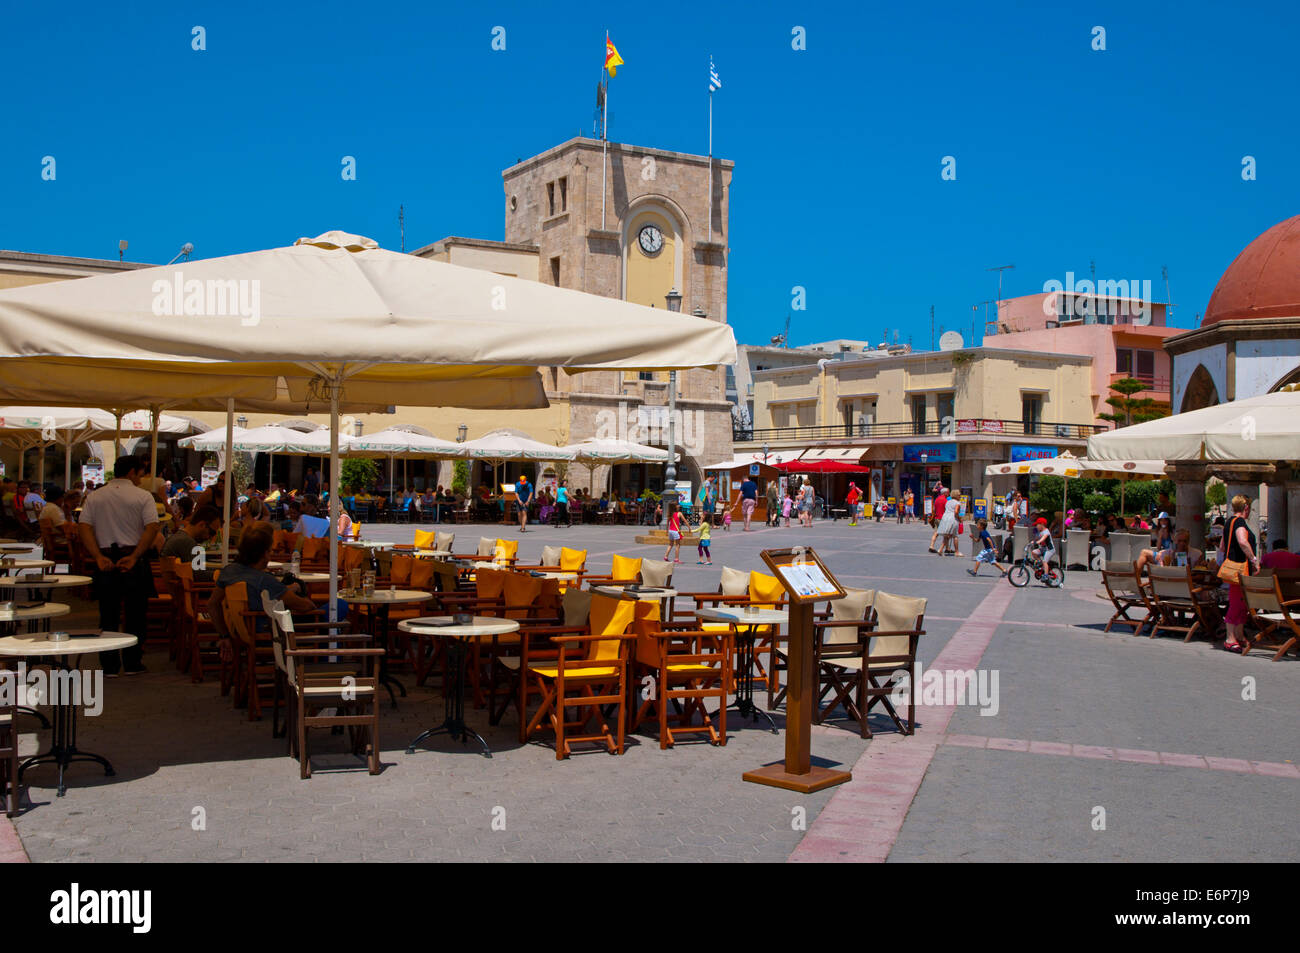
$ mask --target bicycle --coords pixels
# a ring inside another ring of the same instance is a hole
[[[1026,548],[1020,564],[1012,567],[1008,572],[1008,580],[1013,587],[1024,588],[1030,581],[1031,577],[1053,588],[1059,588],[1063,585],[1064,575],[1059,567],[1045,564],[1032,554],[1033,546],[1031,542]]]

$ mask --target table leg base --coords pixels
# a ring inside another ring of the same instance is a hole
[[[44,764],[57,764],[59,768],[57,796],[62,798],[66,792],[66,785],[64,775],[66,767],[74,762],[92,762],[100,764],[104,768],[105,776],[115,776],[115,771],[107,758],[88,752],[82,752],[74,747],[60,750],[50,750],[27,759],[19,768],[17,781],[21,784],[24,775],[29,768]]]
[[[413,754],[417,746],[427,739],[437,734],[446,733],[453,738],[459,736],[462,743],[466,743],[470,735],[477,740],[482,749],[483,756],[490,759],[492,755],[491,751],[485,740],[476,732],[463,723],[458,725],[449,720],[436,728],[427,730],[423,732],[409,743],[406,750],[406,754]]]
[[[851,772],[814,766],[805,774],[795,774],[787,771],[785,762],[776,762],[758,769],[744,773],[742,777],[744,781],[771,786],[808,794],[852,780]]]

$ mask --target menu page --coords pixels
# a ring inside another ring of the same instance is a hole
[[[799,596],[808,597],[828,596],[836,594],[839,590],[828,578],[820,566],[814,562],[779,566],[778,570],[788,588]]]

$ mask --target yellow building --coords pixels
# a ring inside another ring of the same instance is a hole
[[[1082,457],[1088,436],[1096,430],[1091,404],[1091,357],[977,347],[957,351],[912,353],[902,348],[824,357],[810,351],[807,363],[754,372],[753,429],[734,434],[736,455],[835,449],[834,458],[870,466],[870,498],[897,497],[909,486],[920,501],[923,489],[938,481],[972,497],[988,497],[993,489],[983,474],[985,467],[996,462],[1054,456],[1066,450]],[[831,499],[841,499],[849,478],[861,483],[863,478],[842,475],[830,484]]]

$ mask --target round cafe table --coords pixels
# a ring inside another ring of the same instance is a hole
[[[48,599],[51,592],[56,589],[69,589],[87,586],[93,581],[90,576],[67,574],[54,574],[52,575],[33,575],[0,578],[0,595],[7,599],[20,598],[14,594],[19,593],[23,599]]]
[[[0,631],[4,631],[6,636],[14,636],[13,629],[19,622],[23,623],[28,634],[34,633],[38,630],[47,630],[51,619],[70,614],[70,605],[52,602],[46,602],[41,605],[22,609],[17,603],[13,609],[0,608]]]
[[[70,639],[54,642],[46,634],[0,637],[0,657],[40,657],[48,660],[52,670],[73,671],[72,660],[82,655],[116,650],[134,646],[138,640],[136,636],[120,632],[93,630],[80,630],[69,633]],[[53,737],[49,749],[25,760],[19,768],[18,783],[30,768],[46,763],[58,765],[57,797],[66,794],[65,769],[69,764],[79,761],[91,761],[103,765],[106,777],[116,774],[110,762],[100,755],[81,751],[76,746],[77,699],[68,690],[70,681],[64,681],[57,698],[51,699],[54,709]]]
[[[32,569],[51,569],[55,567],[55,562],[47,559],[21,558],[14,558],[4,557],[0,562],[0,576],[6,576],[16,571]]]
[[[34,552],[37,544],[33,543],[8,543],[0,544],[0,553]]]
[[[449,550],[435,549],[418,549],[413,551],[413,555],[417,557],[440,559],[445,559],[451,557],[453,553]]]
[[[395,605],[410,605],[432,600],[432,594],[424,591],[393,588],[388,590],[376,590],[369,597],[359,591],[355,592],[340,590],[339,596],[351,605],[374,606],[378,611],[369,614],[370,634],[386,651],[380,658],[379,680],[388,690],[393,709],[398,706],[392,688],[395,684],[402,697],[406,697],[407,693],[403,685],[388,673],[388,651],[387,637],[390,606]],[[378,633],[375,631],[378,618]]]
[[[752,609],[745,607],[726,608],[720,607],[706,607],[695,610],[697,618],[710,621],[730,623],[736,631],[740,654],[740,662],[736,676],[737,688],[736,699],[730,707],[736,707],[743,717],[761,716],[767,720],[773,733],[777,732],[774,721],[768,713],[753,704],[753,671],[756,631],[759,626],[768,625],[775,626],[788,624],[788,611],[762,608]]]
[[[414,753],[416,746],[433,735],[445,732],[465,743],[471,734],[478,741],[485,757],[491,758],[491,750],[483,738],[466,724],[464,718],[464,705],[466,690],[466,668],[468,641],[519,631],[519,621],[504,618],[474,616],[469,623],[458,624],[453,616],[432,616],[400,621],[398,629],[421,638],[444,638],[448,640],[448,676],[451,684],[444,686],[444,720],[440,725],[424,731],[407,745],[407,754]]]

